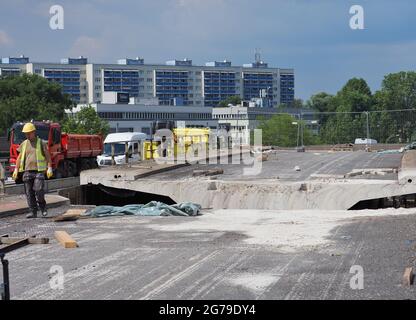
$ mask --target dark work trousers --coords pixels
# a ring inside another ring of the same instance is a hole
[[[23,179],[27,201],[29,207],[33,213],[37,213],[38,207],[42,213],[46,208],[45,193],[44,189],[45,181],[45,173],[40,173],[36,171],[25,171],[23,175]]]

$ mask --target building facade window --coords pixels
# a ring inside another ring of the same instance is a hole
[[[186,105],[189,103],[188,98],[189,98],[188,85],[188,71],[158,70],[157,69],[155,82],[156,86],[156,97],[158,97],[161,105],[171,105],[174,99],[178,105]]]
[[[62,92],[70,95],[72,100],[75,102],[80,102],[80,70],[74,69],[60,69],[50,68],[44,70],[44,76],[48,81],[53,82],[60,84],[62,88]]]
[[[138,97],[139,93],[139,74],[137,71],[125,70],[117,70],[106,69],[104,72],[104,91],[127,92],[132,97]]]
[[[273,90],[273,73],[262,73],[244,72],[243,76],[244,80],[243,84],[244,96],[244,100],[249,100],[253,98],[257,98],[261,96],[261,91],[264,90],[269,96]]]
[[[228,97],[236,95],[236,72],[209,71],[205,71],[204,74],[203,85],[204,83],[204,102],[205,106],[216,106],[222,101],[228,98]]]
[[[281,74],[280,79],[280,103],[289,104],[293,102],[294,100],[294,74]]]

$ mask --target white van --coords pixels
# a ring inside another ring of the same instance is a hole
[[[356,138],[355,140],[355,144],[360,145],[373,145],[377,144],[377,140],[364,138]]]
[[[114,158],[116,165],[122,164],[126,164],[125,157],[125,144],[127,141],[128,145],[129,163],[136,163],[141,160],[142,146],[147,137],[146,133],[136,132],[125,132],[121,133],[114,133],[108,134],[104,141],[104,149],[102,155],[97,156],[97,162],[99,166],[106,166],[111,165],[111,145],[114,144]]]

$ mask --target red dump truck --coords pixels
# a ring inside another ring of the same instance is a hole
[[[32,121],[36,128],[37,136],[48,142],[48,149],[51,155],[55,178],[61,178],[78,176],[80,171],[99,167],[95,158],[103,152],[103,137],[99,135],[73,134],[62,133],[60,124],[47,121]],[[17,149],[22,142],[26,139],[25,134],[21,132],[25,123],[17,122],[12,127],[9,133],[10,149],[10,153],[9,168],[10,172],[14,171],[15,166],[18,155]]]

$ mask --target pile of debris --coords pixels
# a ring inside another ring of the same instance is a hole
[[[350,143],[346,143],[348,144],[340,144],[334,145],[331,149],[331,151],[337,152],[340,151],[345,151],[352,152],[353,150],[354,145]]]

